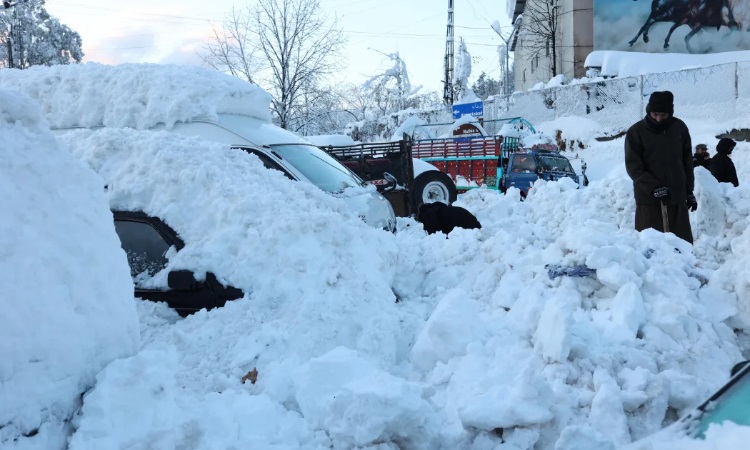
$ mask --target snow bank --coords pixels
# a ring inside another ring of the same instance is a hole
[[[626,77],[665,72],[736,62],[750,61],[750,51],[740,51],[699,54],[669,53],[646,53],[623,51],[594,51],[587,56],[584,64],[585,68],[600,68],[601,76]]]
[[[414,428],[423,427],[426,436],[435,431],[426,414],[430,412],[423,387],[389,375],[386,371],[408,355],[408,337],[399,332],[405,323],[391,288],[396,252],[392,234],[369,227],[351,213],[342,200],[329,196],[310,184],[290,181],[279,172],[268,170],[255,156],[209,143],[162,133],[113,129],[94,132],[78,131],[62,137],[77,157],[87,162],[108,183],[110,204],[115,208],[138,209],[163,218],[185,240],[185,248],[171,256],[166,270],[156,275],[153,282],[161,282],[171,268],[213,271],[219,279],[247,292],[246,298],[219,309],[195,314],[159,334],[149,333],[141,354],[113,365],[101,375],[95,391],[86,399],[80,426],[70,445],[72,449],[101,448],[104,442],[160,442],[164,447],[218,448],[253,446],[268,448],[336,441],[359,443],[391,439],[413,439]],[[334,380],[328,372],[315,369],[318,360],[341,359],[338,347],[346,347],[345,360],[334,366],[362,365],[356,377],[346,376]],[[257,384],[241,384],[241,378],[255,367],[259,372]],[[327,396],[316,395],[313,389],[324,385],[338,400],[332,404]],[[136,422],[132,417],[142,411],[152,412]]]
[[[494,430],[503,427],[505,444],[512,448],[572,449],[593,448],[616,448],[660,430],[664,423],[692,408],[728,379],[731,366],[742,358],[733,329],[746,296],[743,260],[726,265],[739,272],[721,274],[722,248],[732,241],[738,258],[747,254],[747,245],[731,237],[745,232],[747,226],[716,214],[719,209],[728,217],[745,218],[746,193],[741,204],[726,203],[722,187],[706,173],[698,175],[696,192],[702,205],[692,216],[696,240],[695,249],[673,236],[650,231],[638,233],[633,230],[632,184],[624,171],[621,139],[606,143],[595,143],[579,155],[610,167],[587,188],[578,190],[572,182],[538,183],[526,201],[521,203],[513,193],[503,196],[480,188],[461,196],[457,204],[475,213],[484,227],[480,230],[457,230],[447,239],[416,239],[411,229],[398,234],[403,276],[397,277],[395,288],[407,302],[418,302],[431,314],[416,338],[411,360],[423,373],[423,380],[437,391],[432,400],[442,413],[442,443],[449,448],[495,448],[499,443]],[[571,267],[582,264],[597,270],[590,278],[550,278],[545,268],[548,263]],[[599,161],[595,153],[608,155]],[[737,286],[725,282],[737,279]]]
[[[51,125],[58,128],[106,126],[146,129],[163,122],[169,129],[175,122],[201,118],[215,120],[220,113],[246,115],[270,122],[271,95],[259,87],[212,69],[194,66],[139,64],[126,64],[111,66],[95,63],[48,66],[35,66],[25,70],[7,69],[0,71],[0,86],[22,92],[41,103],[44,115]]]
[[[66,425],[80,405],[80,396],[93,385],[96,374],[112,360],[133,354],[137,349],[138,327],[129,268],[115,232],[103,190],[102,180],[64,151],[51,133],[39,107],[25,96],[0,88],[0,139],[3,143],[3,156],[0,160],[0,209],[4,212],[0,225],[0,273],[3,288],[0,303],[0,448],[66,448]]]

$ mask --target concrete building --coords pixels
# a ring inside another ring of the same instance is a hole
[[[513,22],[517,27],[511,42],[510,48],[514,55],[515,89],[519,91],[525,91],[540,82],[548,82],[553,75],[552,55],[556,54],[555,67],[557,74],[564,74],[568,79],[581,77],[585,75],[584,63],[586,58],[593,50],[593,0],[507,0],[515,3],[513,10]],[[539,21],[543,21],[542,27],[549,31],[549,19],[557,20],[553,26],[555,30],[555,52],[551,49],[552,36],[543,36],[533,30],[540,28]],[[540,15],[541,10],[547,11]]]

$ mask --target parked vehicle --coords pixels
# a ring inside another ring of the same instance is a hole
[[[535,144],[527,148],[523,147],[519,138],[498,136],[413,140],[405,135],[403,139],[394,142],[321,147],[366,181],[375,185],[388,197],[399,216],[407,216],[413,213],[421,203],[441,202],[450,203],[456,200],[458,193],[483,186],[503,192],[512,187],[520,189],[522,198],[526,196],[533,183],[540,179],[552,181],[567,177],[584,186],[589,184],[585,174],[586,164],[582,165],[583,172],[580,177],[575,172],[569,160],[558,151],[556,146],[545,144]],[[386,178],[386,174],[394,175],[395,181],[391,184]]]
[[[166,267],[168,263],[166,252],[173,246],[178,253],[185,245],[178,233],[159,218],[150,216],[140,211],[113,211],[115,229],[120,239],[121,245],[127,256],[133,278],[136,297],[151,301],[164,302],[184,317],[201,309],[209,309],[222,306],[228,301],[243,297],[244,293],[240,289],[222,285],[212,273],[207,273],[204,281],[198,282],[193,272],[186,270],[169,271],[167,278],[168,289],[150,286],[147,280]]]
[[[720,424],[727,421],[744,426],[750,426],[750,365],[747,360],[736,365],[732,370],[731,377],[729,381],[712,395],[689,413],[673,424],[661,431],[626,446],[623,450],[648,450],[652,448],[652,443],[681,438],[703,439],[707,430],[711,424]]]
[[[340,146],[321,146],[325,151],[336,158],[344,165],[360,177],[376,187],[390,202],[397,215],[403,217],[408,216],[418,209],[420,204],[438,201],[448,204],[456,200],[457,190],[453,180],[434,166],[414,158],[412,154],[412,141],[405,135],[403,140],[393,142],[360,144]]]
[[[282,171],[288,178],[298,181],[310,182],[329,194],[341,198],[367,223],[372,226],[394,232],[396,228],[395,214],[389,202],[377,192],[364,192],[355,196],[341,195],[345,189],[366,184],[363,180],[334,158],[297,135],[282,129],[270,123],[247,116],[227,114],[218,114],[218,120],[195,119],[189,122],[178,122],[168,130],[163,124],[149,129],[153,131],[166,131],[177,134],[197,137],[206,140],[222,143],[234,148],[254,154],[262,161],[267,168]],[[59,133],[69,132],[72,128],[53,130]]]

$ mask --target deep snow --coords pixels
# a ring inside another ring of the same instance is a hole
[[[70,449],[132,448],[437,449],[613,449],[655,432],[692,407],[727,380],[731,366],[742,358],[742,340],[735,334],[750,322],[747,220],[750,196],[744,181],[750,173],[749,144],[740,143],[733,154],[742,183],[739,188],[718,184],[703,168],[696,171],[696,193],[701,207],[691,218],[696,239],[694,248],[672,235],[633,231],[632,185],[624,171],[622,139],[596,143],[579,117],[553,124],[537,124],[540,129],[563,127],[567,136],[577,136],[590,147],[570,154],[588,162],[591,186],[580,190],[569,180],[535,185],[525,203],[517,195],[477,189],[459,197],[458,203],[476,214],[484,228],[427,236],[413,219],[400,219],[397,235],[369,228],[345,209],[341,200],[262,168],[256,157],[163,132],[124,130],[82,131],[61,138],[66,147],[103,177],[111,207],[138,208],[163,217],[186,239],[184,251],[170,254],[170,267],[210,270],[249,293],[223,308],[181,319],[163,305],[135,300],[142,334],[138,354],[112,362],[98,376],[95,388],[87,394],[70,443]],[[747,428],[728,425],[709,432],[707,442],[666,441],[654,448],[733,448],[731,443],[746,442]],[[597,271],[589,278],[549,278],[545,264],[585,264]],[[695,140],[707,143],[713,154],[717,124],[690,124]],[[255,384],[240,381],[253,368],[259,373]]]
[[[0,141],[3,149],[0,165],[0,277],[3,291],[0,298],[0,448],[63,448],[70,429],[69,421],[80,407],[80,394],[92,387],[97,373],[113,360],[135,354],[139,343],[138,326],[129,267],[114,230],[101,179],[65,151],[49,130],[38,105],[19,93],[0,88]],[[29,434],[37,434],[32,438],[22,437]]]

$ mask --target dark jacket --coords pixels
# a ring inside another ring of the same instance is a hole
[[[693,167],[696,168],[700,166],[706,168],[704,169],[710,170],[711,157],[705,157],[694,154],[693,157]]]
[[[465,209],[460,207],[450,206],[440,202],[433,202],[420,205],[416,219],[423,224],[423,227],[428,234],[432,234],[437,232],[441,232],[447,235],[456,227],[468,229],[480,229],[481,225],[475,216]]]
[[[625,162],[627,173],[633,181],[635,201],[637,205],[658,205],[659,201],[651,195],[655,188],[664,186],[670,190],[669,205],[685,205],[688,193],[693,191],[694,181],[691,138],[687,126],[680,119],[672,117],[670,125],[662,130],[654,129],[645,118],[631,126],[626,135],[625,142]]]
[[[725,153],[717,151],[716,155],[711,160],[710,169],[715,178],[720,182],[727,182],[732,183],[736,188],[739,184],[735,167],[730,157]]]

